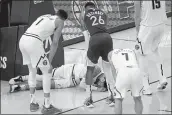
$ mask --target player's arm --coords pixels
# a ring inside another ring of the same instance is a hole
[[[87,47],[88,47],[90,36],[89,37],[89,32],[88,32],[84,22],[84,18],[85,12],[84,14],[84,9],[82,8],[81,10],[80,17],[81,29],[84,36],[85,42]]]
[[[135,23],[137,35],[138,35],[139,30],[140,26],[141,18],[141,0],[139,1],[140,0],[134,2],[135,14],[135,18],[134,16],[135,20]]]
[[[56,19],[55,24],[55,25],[57,28],[54,33],[52,44],[51,43],[50,50],[49,58],[50,64],[51,64],[55,54],[58,47],[58,43],[61,36],[61,33],[64,26],[64,21],[60,19]]]

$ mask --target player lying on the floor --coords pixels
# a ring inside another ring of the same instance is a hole
[[[74,87],[78,85],[80,86],[78,87],[85,89],[86,85],[85,82],[86,66],[83,64],[65,64],[67,65],[62,65],[62,66],[58,68],[54,68],[52,72],[51,87],[51,89],[56,89],[65,88]],[[25,90],[29,90],[29,86],[27,81],[28,81],[29,76],[27,75],[23,76],[18,76],[14,78],[10,79],[9,83],[10,85],[10,90],[11,94],[13,92]],[[102,72],[100,68],[101,67],[95,66],[94,71],[94,77],[93,86],[92,86],[94,91],[95,90],[102,92],[107,91],[107,88],[105,76]],[[37,90],[41,90],[43,88],[42,81],[42,75],[37,74],[36,77],[37,82],[36,87]]]

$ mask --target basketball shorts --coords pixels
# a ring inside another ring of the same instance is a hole
[[[31,64],[33,68],[34,68],[41,67],[39,68],[45,67],[49,68],[50,66],[49,61],[46,55],[45,56],[45,52],[43,46],[43,42],[36,38],[29,36],[23,35],[20,40],[19,43],[19,47],[22,54],[23,60],[23,65],[26,65]]]
[[[127,91],[130,89],[132,94],[132,96],[136,97],[141,96],[143,88],[142,79],[141,73],[139,68],[132,68],[127,67],[123,68],[117,69],[117,76],[115,86],[115,91],[116,95],[115,98],[125,98],[126,96]]]
[[[157,50],[158,47],[160,43],[163,36],[164,36],[164,32],[165,26],[166,25],[163,24],[159,25],[151,27],[143,26],[144,25],[140,26],[140,28],[138,36],[137,41],[140,46],[141,54],[146,55],[152,53],[156,50]]]
[[[113,50],[113,42],[111,37],[109,33],[100,33],[96,34],[92,36],[91,37],[89,43],[89,45],[87,53],[88,58],[92,63],[97,64],[98,62],[99,57],[102,57],[103,60],[108,62],[108,53]]]

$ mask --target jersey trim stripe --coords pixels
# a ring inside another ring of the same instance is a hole
[[[55,72],[57,68],[53,69],[52,77],[54,77]]]
[[[143,49],[141,41],[140,42],[138,37],[137,40],[140,45],[142,54],[143,56],[144,54]]]
[[[41,41],[42,41],[38,35],[29,33],[24,33],[25,36],[29,36],[35,38],[36,38]]]
[[[115,89],[118,94],[119,92],[120,97],[123,98],[120,92],[118,91],[116,87],[113,89]]]
[[[77,84],[77,83],[75,79],[74,70],[75,65],[74,63],[72,70],[71,77],[72,75],[72,81],[75,87]]]

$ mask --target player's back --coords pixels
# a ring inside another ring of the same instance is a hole
[[[112,58],[111,58],[113,63],[116,69],[117,68],[120,69],[118,68],[131,67],[138,67],[138,63],[136,55],[134,51],[130,49],[114,49],[112,53]]]
[[[26,30],[26,33],[33,35],[35,35],[39,36],[42,41],[43,41],[49,37],[53,34],[56,28],[55,25],[55,21],[57,17],[58,16],[52,15],[51,15],[47,14],[49,15],[44,15],[37,18],[35,22],[33,22],[31,26]]]
[[[150,0],[146,1],[142,1],[141,4],[141,25],[150,26],[154,26],[164,23],[164,22],[167,18],[166,14],[165,1],[153,0],[148,1]]]
[[[97,8],[95,9],[91,8],[93,9],[90,9],[86,12],[85,13],[84,19],[85,25],[90,34],[91,35],[95,35],[93,34],[107,32],[106,26],[107,24],[107,17],[105,13],[101,10]]]

